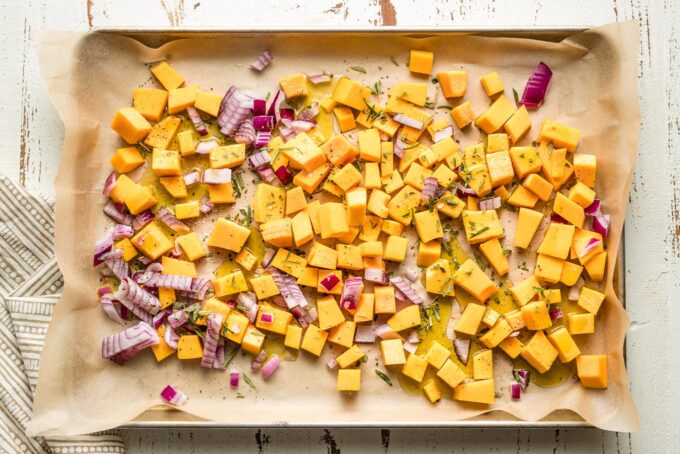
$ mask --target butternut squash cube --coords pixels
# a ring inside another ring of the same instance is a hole
[[[421,241],[419,244],[417,260],[417,266],[427,266],[431,265],[439,259],[441,255],[441,250],[442,246],[440,241],[436,241],[424,242]]]
[[[307,172],[311,172],[327,162],[326,156],[305,132],[301,132],[283,146],[280,149],[296,167],[302,169]]]
[[[156,330],[158,335],[159,343],[151,346],[153,353],[158,363],[175,353],[175,350],[169,346],[165,340],[166,325],[160,325]]]
[[[363,269],[363,261],[361,248],[357,246],[342,244],[336,244],[337,258],[337,267],[350,270],[359,270]]]
[[[510,290],[514,300],[520,307],[526,304],[537,294],[541,287],[535,275],[531,275],[522,281],[514,285]]]
[[[447,359],[442,366],[438,371],[436,375],[443,381],[448,385],[453,388],[457,386],[467,377],[464,371],[450,359]]]
[[[442,394],[435,380],[431,378],[424,383],[422,388],[426,396],[431,403],[435,403],[441,399]]]
[[[244,268],[244,269],[248,271],[252,271],[256,264],[258,260],[257,256],[249,249],[249,248],[245,247],[235,256],[234,261]]]
[[[570,362],[581,354],[580,350],[567,330],[564,326],[561,326],[548,333],[547,337],[554,347],[557,349],[559,358],[562,363],[566,363]]]
[[[189,107],[194,105],[198,91],[198,87],[187,87],[181,88],[169,89],[168,104],[167,108],[170,115],[173,115],[182,111]]]
[[[305,74],[300,73],[287,76],[279,80],[279,84],[287,99],[291,99],[308,95],[307,78]]]
[[[510,157],[512,161],[513,167],[518,178],[523,179],[529,174],[538,172],[542,167],[542,162],[535,148],[531,146],[525,146],[521,147],[512,147],[510,150]]]
[[[199,204],[198,200],[175,205],[175,215],[179,220],[186,219],[195,218],[200,216]]]
[[[486,309],[483,305],[468,303],[465,307],[461,315],[454,328],[454,331],[472,336],[474,336],[477,332],[485,313]]]
[[[299,186],[294,188],[286,191],[286,205],[285,214],[290,215],[298,212],[306,208],[307,204],[303,190]]]
[[[371,89],[347,77],[341,77],[338,81],[331,98],[338,103],[343,104],[357,110],[361,111],[366,108],[366,100],[370,97]]]
[[[432,71],[434,56],[433,52],[429,51],[419,50],[410,50],[409,71],[420,74],[424,74],[429,75]]]
[[[432,211],[427,210],[416,213],[414,216],[415,227],[421,242],[428,242],[438,238],[443,238],[443,231],[437,211]]]
[[[175,89],[181,86],[185,80],[174,68],[165,61],[161,61],[150,68],[151,72],[164,87],[167,90]]]
[[[224,324],[227,331],[227,339],[241,345],[243,339],[246,335],[246,331],[250,323],[248,318],[238,310],[232,310]]]
[[[486,164],[488,168],[490,181],[493,188],[511,183],[514,177],[514,172],[511,158],[509,152],[501,150],[502,151],[497,151],[491,154],[486,155]]]
[[[383,259],[386,260],[401,262],[405,259],[406,253],[408,246],[408,239],[406,238],[392,235],[388,237],[384,247]]]
[[[468,101],[466,101],[451,110],[451,115],[458,128],[462,129],[472,123],[475,119],[475,115],[472,109],[471,103]]]
[[[554,222],[549,225],[542,242],[537,251],[540,254],[544,254],[564,260],[568,257],[575,230],[575,226],[568,224],[554,223]]]
[[[318,269],[311,267],[306,267],[297,279],[297,284],[301,286],[314,287],[318,286]]]
[[[381,218],[386,218],[390,212],[388,206],[387,206],[391,199],[389,195],[384,192],[377,189],[373,189],[369,197],[367,205],[367,210],[372,213]]]
[[[360,243],[359,250],[362,257],[382,257],[383,253],[383,243],[380,241],[366,241],[368,242]]]
[[[474,380],[493,379],[493,353],[491,349],[478,350],[472,357],[473,363],[473,376]]]
[[[538,196],[534,193],[523,186],[517,186],[508,199],[507,203],[514,206],[528,208],[533,208],[538,200]]]
[[[331,329],[327,341],[346,348],[351,349],[353,343],[356,327],[356,323],[353,321],[344,321]],[[346,364],[348,365],[352,364],[363,357],[363,352],[360,357],[350,363]],[[338,359],[338,364],[345,368],[341,364],[342,360]],[[344,360],[350,361],[352,357],[348,357]],[[358,352],[352,352],[355,354]]]
[[[560,277],[560,282],[569,287],[575,285],[581,275],[584,266],[565,261],[562,270]]]
[[[300,344],[302,337],[302,328],[296,325],[288,325],[285,336],[284,341],[284,347],[291,348],[297,350],[300,348]]]
[[[475,211],[464,210],[462,216],[464,226],[467,240],[470,244],[476,244],[484,242],[494,238],[499,238],[503,236],[505,232],[501,225],[497,214],[495,210]]]
[[[341,369],[345,369],[350,366],[356,363],[364,357],[365,353],[360,349],[358,345],[352,345],[350,348],[336,358],[338,364]],[[348,323],[353,323],[351,322],[345,322]],[[330,342],[330,336],[329,339]]]
[[[169,148],[175,138],[181,122],[181,118],[173,116],[168,116],[155,125],[144,141],[147,146],[153,148],[165,149]]]
[[[354,116],[352,111],[349,107],[343,106],[338,106],[333,109],[333,113],[337,122],[339,128],[341,132],[346,132],[356,128],[356,124]]]
[[[576,178],[579,181],[591,188],[595,188],[596,174],[596,164],[597,160],[596,155],[579,153],[580,154],[574,154],[573,159],[573,166]]]
[[[486,404],[492,404],[495,398],[494,379],[486,379],[484,380],[480,380],[461,383],[454,388],[454,399],[461,401],[472,402]]]
[[[602,251],[596,255],[584,265],[589,276],[592,281],[597,282],[603,281],[607,258],[607,251]]]
[[[115,114],[110,127],[123,138],[128,144],[136,144],[141,141],[151,132],[152,128],[148,121],[135,109],[132,107],[126,107],[118,110]]]
[[[492,191],[492,185],[488,169],[485,164],[480,164],[468,168],[465,178],[470,188],[472,188],[478,197],[482,197],[488,194]]]
[[[327,339],[328,333],[319,329],[319,328],[311,324],[305,330],[300,349],[310,352],[316,356],[320,356]],[[343,369],[339,372],[345,371]]]
[[[416,305],[409,305],[392,315],[386,322],[394,331],[398,332],[421,325],[420,307]]]
[[[504,91],[504,85],[497,72],[492,72],[481,77],[480,80],[482,86],[487,96],[492,97]]]
[[[559,283],[565,261],[543,254],[538,254],[534,273],[537,278],[543,281],[555,284],[555,283]]]
[[[321,237],[324,239],[331,238],[337,238],[349,232],[349,227],[346,207],[341,203],[329,202],[321,205],[319,209],[319,217],[321,233]]]
[[[412,222],[415,210],[419,207],[422,202],[422,196],[420,191],[409,185],[405,185],[401,190],[390,199],[387,205],[389,212],[389,216],[394,220],[406,226]]]
[[[250,229],[223,218],[219,218],[215,223],[211,234],[208,240],[208,246],[217,247],[239,253],[251,233]]]
[[[410,102],[419,106],[424,106],[427,98],[428,85],[424,82],[402,82],[394,85],[389,88],[388,93],[389,96],[394,96]]]
[[[178,359],[183,360],[197,359],[202,358],[203,354],[203,349],[198,335],[183,335],[179,337],[177,348],[177,355]]]
[[[437,168],[432,174],[431,176],[437,179],[439,186],[444,188],[448,188],[458,179],[458,175],[452,170],[442,163]]]
[[[148,88],[138,88],[133,91],[133,107],[144,116],[147,120],[156,122],[159,121],[166,107],[168,98],[168,92],[164,90]]]
[[[276,308],[269,304],[262,303],[258,312],[256,322],[256,327],[260,329],[278,334],[285,335],[290,326],[293,315],[289,312]],[[261,290],[265,290],[265,293],[273,295],[278,294],[278,289],[273,294],[276,285],[270,275],[266,275],[258,278],[251,279],[251,284],[255,279],[268,278],[272,280],[263,280],[256,283],[253,287],[255,289],[257,285]],[[266,322],[261,319],[264,313],[270,314],[273,319],[271,322]],[[258,297],[258,299],[265,299]]]
[[[540,373],[542,374],[548,371],[551,367],[558,355],[558,352],[552,345],[545,335],[544,331],[537,331],[521,352],[521,356]]]
[[[294,185],[302,187],[304,191],[310,194],[315,191],[323,180],[330,173],[331,166],[327,163],[320,166],[311,172],[300,171],[295,176],[293,180]]]
[[[441,259],[428,266],[425,272],[425,288],[428,293],[440,294],[443,296],[455,296],[454,286],[454,282],[449,261],[446,259]]]
[[[270,265],[276,268],[297,278],[301,276],[307,265],[307,260],[285,249],[281,248],[277,252]]]
[[[513,328],[510,323],[506,318],[499,318],[493,327],[480,336],[479,339],[487,348],[494,348],[503,342],[513,332]],[[519,311],[516,311],[519,315]]]
[[[424,358],[415,354],[409,354],[404,365],[401,370],[402,374],[414,380],[419,383],[422,382],[428,363]]]
[[[392,339],[382,340],[380,343],[380,347],[382,359],[385,366],[405,365],[406,361],[402,340],[398,338]]]
[[[475,119],[476,125],[488,134],[494,133],[503,126],[506,122],[514,113],[516,109],[504,95],[500,95],[491,105],[488,109]]]
[[[210,201],[215,204],[219,204],[234,203],[235,199],[232,183],[225,183],[223,184],[213,184],[207,185]]]
[[[578,144],[581,135],[581,131],[553,121],[551,120],[545,120],[539,134],[538,141],[543,141],[552,142],[556,148],[565,148],[569,151],[574,151]]]
[[[577,180],[576,184],[569,189],[569,193],[568,195],[569,199],[575,202],[582,207],[586,208],[592,204],[595,198],[595,192],[582,182],[578,181]]]
[[[549,315],[547,303],[540,301],[531,301],[521,307],[521,312],[527,329],[537,331],[546,329],[553,325]]]
[[[480,250],[484,256],[489,262],[499,276],[503,276],[509,272],[509,265],[505,254],[497,237],[480,244]]]
[[[290,218],[284,218],[282,219],[270,221],[261,225],[260,228],[263,240],[268,243],[281,248],[291,247],[293,244],[292,222]]]
[[[498,345],[510,358],[514,359],[518,357],[523,349],[525,345],[516,337],[507,337]]]
[[[577,305],[594,315],[596,315],[605,297],[603,293],[597,291],[586,287],[582,287],[577,303]]]
[[[581,355],[576,358],[577,372],[582,385],[587,388],[604,389],[608,387],[607,355]]]
[[[357,170],[355,166],[351,164],[346,164],[345,166],[336,172],[333,176],[333,182],[344,192],[348,190],[361,182],[362,177],[361,173]]]
[[[320,148],[326,157],[333,165],[338,166],[349,162],[355,157],[359,155],[359,151],[343,134],[337,134],[323,144]]]
[[[183,198],[187,197],[187,188],[182,176],[169,176],[167,177],[160,177],[159,180],[161,184],[173,198]]]
[[[344,316],[335,298],[331,294],[317,299],[317,305],[319,329],[324,330],[324,331],[339,325],[345,321]]]
[[[531,128],[531,120],[525,105],[521,105],[507,121],[503,127],[508,134],[513,143],[518,143]]]
[[[568,313],[566,319],[568,332],[573,335],[582,334],[591,334],[595,332],[595,315],[591,313]]]
[[[437,341],[433,341],[429,349],[425,355],[426,361],[434,368],[438,370],[450,359],[451,353],[447,348]]]
[[[296,247],[300,247],[313,239],[314,234],[313,233],[312,226],[309,215],[306,211],[300,211],[291,219],[291,225],[292,233]]]
[[[454,280],[456,284],[461,287],[481,302],[486,301],[498,291],[497,287],[479,267],[474,260],[468,259],[454,272]]]
[[[467,71],[455,71],[445,71],[437,73],[436,76],[443,93],[446,98],[461,97],[465,95],[467,84]]]
[[[117,173],[126,173],[131,171],[143,164],[145,161],[136,147],[126,147],[124,148],[119,148],[114,154],[110,161]]]
[[[340,369],[338,372],[337,390],[342,391],[355,392],[360,390],[361,374],[361,369]]]
[[[392,314],[396,313],[396,306],[395,291],[394,287],[388,286],[374,286],[374,310],[375,314]]]
[[[137,251],[134,246],[128,238],[124,238],[116,243],[113,248],[122,250],[123,254],[121,258],[125,261],[129,261],[137,255]]]
[[[359,299],[354,315],[354,322],[359,323],[372,322],[374,315],[374,305],[375,301],[374,294],[362,293]]]
[[[258,299],[259,300],[263,300],[279,294],[281,294],[273,279],[269,274],[256,277],[250,279],[250,284]],[[258,327],[262,327],[258,325]]]
[[[441,199],[436,202],[435,207],[439,213],[455,219],[459,217],[465,208],[465,203],[454,195],[447,191]]]
[[[378,240],[382,227],[384,223],[383,219],[376,216],[371,215],[367,215],[359,227],[360,231],[359,238],[366,242],[373,242]],[[382,246],[381,249],[382,252]]]
[[[196,96],[194,107],[204,112],[209,114],[214,117],[217,117],[219,113],[219,110],[223,96],[214,93],[202,92],[199,91]]]
[[[560,193],[557,193],[555,199],[553,206],[553,211],[569,222],[579,228],[583,228],[585,217],[584,208]]]
[[[245,144],[240,144],[236,144],[216,147],[211,150],[209,154],[210,167],[216,169],[237,167],[243,163],[245,159]]]
[[[165,234],[156,223],[152,222],[145,227],[132,237],[131,241],[135,247],[147,257],[152,260],[155,260],[173,248],[173,243]]]
[[[215,291],[216,297],[226,296],[241,292],[248,291],[248,286],[245,278],[242,272],[239,270],[234,272],[213,280],[212,285]]]
[[[364,164],[363,177],[363,186],[368,189],[372,189],[381,188],[382,184],[380,173],[379,163],[375,162],[367,162]]]
[[[241,349],[253,355],[257,355],[260,352],[265,339],[265,335],[259,331],[253,326],[249,325],[246,329],[245,334],[242,340],[241,345]]]

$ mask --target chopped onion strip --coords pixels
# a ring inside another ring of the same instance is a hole
[[[175,232],[185,234],[191,231],[190,227],[186,224],[178,219],[176,217],[169,209],[165,207],[161,207],[156,213],[157,217],[168,227]]]
[[[227,168],[217,169],[208,168],[203,171],[202,177],[202,181],[207,184],[211,184],[213,185],[231,183],[232,181],[232,173],[231,169]]]
[[[470,347],[471,343],[470,339],[457,338],[453,340],[454,351],[456,355],[460,362],[466,365],[468,363]]]
[[[364,288],[362,277],[353,277],[346,278],[340,300],[340,306],[346,309],[354,309],[358,303]],[[333,289],[332,285],[328,290]],[[331,274],[327,277],[333,276]]]
[[[144,349],[153,345],[157,345],[160,341],[157,332],[148,324],[143,321],[134,326],[104,338],[102,344],[102,357],[110,360],[118,364],[122,365],[135,356]]]
[[[398,276],[390,278],[390,283],[396,288],[402,292],[409,300],[415,304],[420,305],[424,303],[423,299],[402,277]]]
[[[250,68],[261,72],[272,62],[273,58],[269,50],[265,50],[262,54],[255,59],[250,65]]]
[[[279,356],[273,353],[264,363],[261,369],[261,373],[262,377],[266,380],[276,371],[280,364],[281,360]]]
[[[543,102],[552,76],[552,72],[548,66],[543,62],[539,62],[539,63],[529,78],[525,87],[521,100],[519,101],[519,105],[524,105],[528,109],[537,109]]]
[[[418,130],[422,130],[424,126],[423,122],[419,121],[407,116],[404,114],[398,113],[393,116],[393,120],[401,124]]]
[[[204,136],[208,134],[208,130],[199,113],[194,106],[188,106],[186,109],[189,117],[195,128],[199,134],[199,135]]]
[[[172,405],[178,406],[182,406],[187,402],[188,398],[186,394],[170,385],[167,385],[160,394],[163,400]]]
[[[201,361],[201,366],[207,368],[213,368],[216,353],[221,329],[223,321],[223,317],[221,314],[213,312],[207,316],[207,328],[204,335],[203,354]]]
[[[206,141],[203,141],[199,142],[194,151],[198,154],[207,154],[213,149],[217,147],[218,147],[218,142],[215,140],[210,140]]]

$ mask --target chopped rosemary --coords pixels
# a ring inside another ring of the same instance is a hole
[[[239,391],[236,392],[236,397],[239,398],[245,398],[245,395]]]
[[[382,88],[382,83],[379,79],[372,87],[371,89],[371,93],[376,96],[381,94],[383,93]]]
[[[490,229],[489,225],[484,227],[475,232],[470,235],[470,238],[472,238]]]
[[[442,105],[435,107],[438,109],[452,110],[453,108],[452,106],[448,105]]]
[[[231,363],[234,359],[240,348],[234,348],[225,359],[223,366],[226,369]]]
[[[520,107],[519,106],[519,103],[520,101],[518,93],[514,87],[513,89],[512,89],[515,102],[516,106]]]
[[[357,72],[365,74],[367,73],[366,69],[360,66],[352,66],[351,69]]]
[[[249,387],[256,390],[257,389],[255,385],[246,373],[243,374],[244,380]]]
[[[399,66],[398,62],[397,61],[396,57],[392,56],[391,55],[390,60],[395,66]]]
[[[383,372],[377,369],[375,369],[375,373],[385,382],[391,387],[392,385],[393,387],[393,383],[389,377]]]

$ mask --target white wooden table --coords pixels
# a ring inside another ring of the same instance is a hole
[[[30,31],[39,28],[81,30],[109,26],[220,27],[243,26],[375,26],[386,25],[417,26],[567,26],[582,27],[633,18],[641,24],[641,48],[639,68],[640,97],[643,121],[638,161],[626,226],[627,304],[632,321],[628,339],[628,362],[632,387],[642,419],[642,432],[631,435],[588,430],[257,430],[156,431],[130,430],[123,432],[131,453],[238,452],[425,452],[585,452],[650,453],[679,452],[680,394],[676,388],[680,385],[680,227],[680,55],[680,1],[676,0],[509,0],[321,0],[309,1],[275,0],[257,1],[207,0],[1,0],[0,5],[0,116],[4,125],[0,130],[0,172],[11,176],[27,188],[51,194],[64,132],[40,79],[35,55],[30,42]]]

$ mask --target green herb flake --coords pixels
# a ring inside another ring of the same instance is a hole
[[[377,369],[375,369],[375,372],[378,376],[380,378],[391,387],[393,386],[393,383],[389,376],[383,372]]]
[[[520,107],[519,106],[519,103],[520,101],[518,93],[514,88],[512,89],[515,102],[516,106]]]
[[[353,66],[349,69],[351,69],[354,71],[365,74],[367,73],[366,69],[360,66]]]
[[[484,227],[475,232],[470,235],[470,238],[472,238],[490,229],[489,225]]]
[[[395,66],[399,66],[399,62],[398,64],[396,57],[392,56],[391,55],[390,60]],[[391,387],[391,384],[390,385]]]
[[[244,380],[249,387],[255,390],[257,390],[256,386],[255,385],[247,374],[244,373],[243,376]]]

